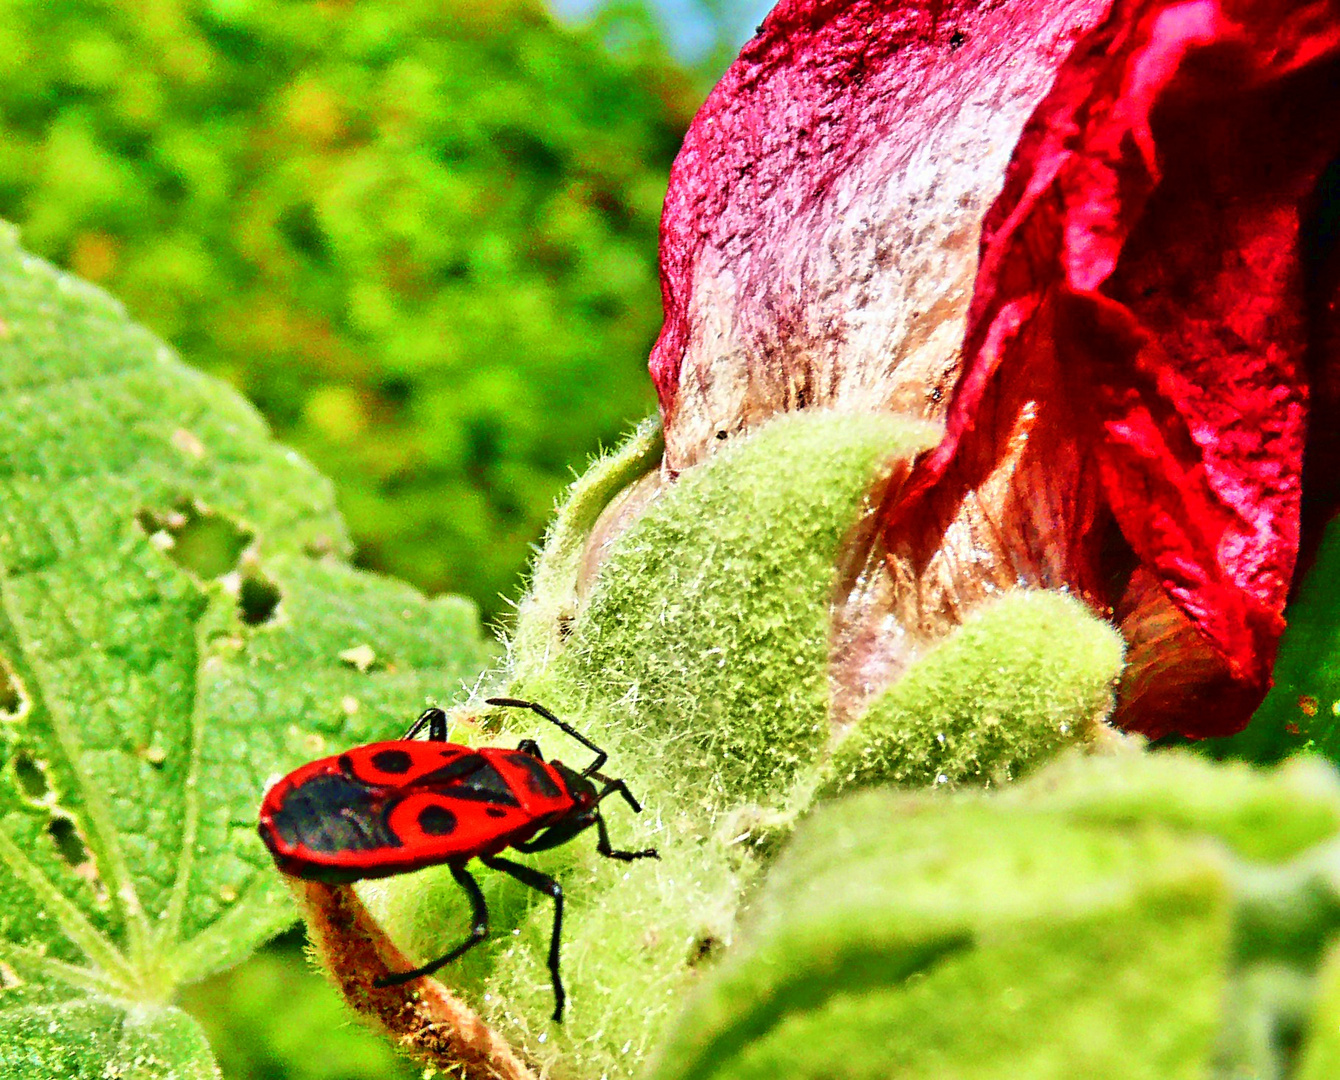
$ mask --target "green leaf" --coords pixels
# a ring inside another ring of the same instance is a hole
[[[1297,1080],[1328,1080],[1340,1074],[1340,941],[1331,947],[1318,975],[1315,1012],[1312,1017],[1310,1036],[1305,1043],[1294,1075]]]
[[[1253,1039],[1282,1018],[1305,1027],[1312,1008],[1311,977],[1340,928],[1340,876],[1336,845],[1340,791],[1333,771],[1308,764],[1266,775],[1185,755],[1127,754],[1108,759],[1070,758],[1001,793],[903,794],[874,789],[825,805],[802,824],[754,899],[741,940],[695,995],[661,1052],[654,1080],[764,1080],[772,1076],[853,1080],[954,1076],[971,1080],[1112,1076],[1166,1080],[1221,1075],[1277,1076],[1291,1053],[1287,1038]],[[1281,843],[1272,834],[1291,809],[1308,824]],[[1334,990],[1324,992],[1319,1019],[1334,1016]]]
[[[391,1042],[355,1019],[332,984],[313,967],[296,947],[267,947],[236,968],[186,989],[183,1005],[201,1020],[225,1077],[295,1080],[417,1080],[424,1071],[399,1055]]]
[[[1268,771],[1230,762],[1210,771],[1198,756],[1184,753],[1159,753],[1136,757],[1137,765],[1125,756],[1062,759],[1047,770],[1047,783],[1025,784],[1003,790],[998,797],[1007,802],[1040,802],[1078,818],[1117,827],[1136,827],[1145,822],[1190,834],[1210,834],[1240,858],[1266,864],[1281,864],[1298,857],[1340,832],[1340,792],[1333,769],[1318,757],[1302,757]]]
[[[0,1075],[8,1077],[114,1077],[120,1080],[184,1080],[216,1077],[218,1073],[209,1048],[195,1020],[179,1009],[145,1005],[129,1006],[93,998],[69,1002],[57,1010],[34,1008],[7,1013],[0,1045]]]
[[[155,0],[151,11],[120,3],[5,3],[0,10],[0,215],[20,222],[28,248],[107,288],[199,368],[224,376],[260,404],[279,436],[340,482],[341,509],[360,545],[361,561],[433,592],[468,592],[490,614],[502,611],[573,467],[655,405],[644,361],[661,319],[655,242],[668,172],[701,95],[652,37],[631,41],[623,18],[616,29],[556,24],[544,0],[444,4],[439,0],[358,0],[356,17],[339,5],[246,0]]]
[[[1218,757],[1233,757],[1269,763],[1300,750],[1312,750],[1340,763],[1340,594],[1335,584],[1340,577],[1340,527],[1334,522],[1327,528],[1314,562],[1287,611],[1288,623],[1273,672],[1274,685],[1244,732],[1228,738],[1209,740],[1201,747]]]
[[[284,886],[254,832],[255,809],[268,779],[329,748],[399,733],[427,699],[451,698],[487,659],[471,605],[455,599],[426,600],[408,587],[358,572],[338,561],[349,547],[327,483],[295,454],[272,442],[257,415],[225,386],[187,369],[105,295],[22,252],[8,231],[0,239],[0,597],[0,1044],[30,1060],[67,1061],[73,1031],[85,1024],[123,1034],[83,1045],[63,1074],[97,1076],[132,1048],[142,1076],[203,1075],[213,1069],[192,1020],[168,1007],[177,986],[233,964],[294,918]]]

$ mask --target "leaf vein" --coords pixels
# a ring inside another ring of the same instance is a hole
[[[31,686],[30,691],[33,695],[33,718],[43,715],[48,719],[55,749],[64,757],[66,766],[77,788],[89,832],[88,841],[98,861],[98,869],[106,884],[110,898],[120,913],[134,945],[146,929],[137,894],[130,880],[109,810],[79,764],[77,745],[68,726],[39,686]],[[6,837],[10,847],[40,879],[44,887],[79,917],[81,923],[101,944],[104,956],[118,957],[114,967],[120,964],[120,954],[50,879],[22,856],[22,852]],[[14,630],[18,642],[30,639],[30,635],[20,632],[22,621],[15,619],[8,603],[8,576],[0,568],[0,613]],[[93,960],[88,942],[70,937]],[[105,968],[110,966],[102,959],[97,959]]]
[[[0,857],[39,898],[48,910],[57,916],[62,930],[70,941],[83,951],[88,958],[105,970],[129,982],[129,970],[121,955],[102,933],[98,931],[72,901],[61,892],[39,868],[29,860],[8,834],[0,829]]]
[[[167,941],[178,942],[194,861],[200,810],[199,778],[204,734],[204,717],[201,705],[199,657],[204,653],[199,637],[201,625],[197,619],[195,646],[196,655],[195,676],[191,683],[192,691],[189,731],[190,742],[187,771],[184,781],[184,802],[183,825],[176,875],[166,908],[162,936]]]
[[[36,969],[56,980],[76,989],[105,996],[112,995],[123,989],[120,985],[96,969],[85,968],[50,957],[35,949],[10,942],[0,942],[0,956],[12,961],[26,968]],[[0,1014],[18,1012],[19,1008],[6,1010],[4,1006],[4,996],[0,993]]]

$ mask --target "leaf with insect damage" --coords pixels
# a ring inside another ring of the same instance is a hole
[[[449,699],[488,659],[471,605],[456,599],[426,600],[406,586],[355,571],[341,561],[349,546],[327,482],[295,454],[273,443],[256,413],[222,385],[187,368],[104,294],[22,252],[10,231],[0,236],[0,565],[0,1075],[205,1076],[216,1070],[195,1022],[170,1006],[176,987],[233,964],[294,918],[285,890],[254,830],[255,811],[267,779],[334,746],[398,734],[426,699]]]

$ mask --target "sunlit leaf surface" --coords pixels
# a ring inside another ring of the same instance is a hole
[[[204,1076],[215,1068],[195,1022],[170,1006],[175,987],[233,964],[294,918],[285,890],[254,830],[255,810],[267,779],[331,747],[399,733],[426,700],[449,700],[477,673],[487,656],[471,605],[455,599],[426,600],[406,586],[352,570],[340,560],[348,546],[329,485],[295,454],[273,443],[253,410],[220,384],[188,369],[105,295],[22,252],[10,233],[0,238],[0,720],[0,1075]]]

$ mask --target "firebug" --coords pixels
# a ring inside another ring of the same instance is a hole
[[[600,773],[608,754],[540,704],[511,698],[489,698],[490,705],[533,710],[597,755],[580,773],[557,760],[545,761],[535,740],[523,739],[515,749],[495,747],[474,748],[447,742],[447,715],[439,708],[427,708],[402,739],[375,743],[303,765],[273,785],[262,799],[258,830],[282,873],[332,884],[389,876],[444,863],[468,897],[472,910],[472,928],[467,938],[431,963],[375,980],[377,987],[401,984],[433,973],[486,938],[489,918],[484,896],[466,865],[475,859],[554,899],[554,919],[548,960],[555,1000],[554,1020],[561,1021],[566,997],[558,967],[564,894],[557,880],[498,854],[509,847],[524,853],[544,851],[567,842],[594,825],[600,855],[622,861],[659,857],[655,849],[623,851],[612,848],[600,803],[617,792],[636,813],[642,808],[623,781]],[[414,738],[426,727],[427,741]]]

